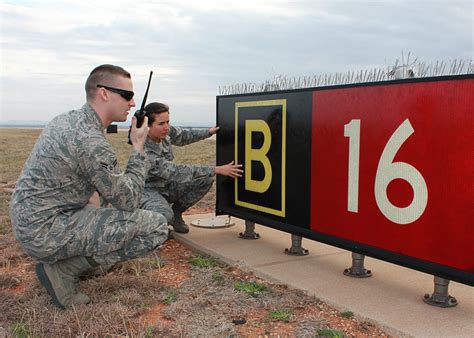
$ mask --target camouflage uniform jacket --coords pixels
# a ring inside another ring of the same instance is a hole
[[[170,130],[167,136],[160,142],[156,142],[147,137],[145,144],[145,151],[152,166],[148,172],[145,184],[145,190],[154,189],[163,190],[170,182],[183,183],[188,183],[193,181],[197,178],[204,176],[214,176],[214,167],[203,165],[193,165],[175,164],[172,149],[172,145],[184,146],[210,137],[208,130],[196,129],[186,129],[170,126]]]
[[[54,220],[60,216],[69,215],[85,207],[92,194],[96,191],[116,209],[131,211],[138,208],[144,185],[144,179],[149,167],[147,157],[135,150],[131,153],[125,172],[120,173],[116,155],[111,145],[104,136],[104,128],[98,115],[88,103],[81,108],[56,116],[45,128],[35,145],[24,167],[12,197],[10,211],[15,237],[27,248],[39,258],[52,253],[43,252],[48,247],[58,248],[67,243],[75,231],[66,221]]]

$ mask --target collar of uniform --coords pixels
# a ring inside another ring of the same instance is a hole
[[[102,131],[106,128],[102,125],[102,122],[99,116],[95,110],[87,103],[83,105],[82,109],[90,122],[100,130]]]
[[[150,148],[156,150],[160,148],[160,143],[153,140],[148,136],[147,137],[145,141],[145,147]]]

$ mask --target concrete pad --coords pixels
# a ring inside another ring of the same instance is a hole
[[[303,238],[302,247],[309,250],[308,256],[291,256],[284,253],[284,249],[291,247],[291,234],[256,224],[255,231],[262,236],[258,240],[246,240],[239,238],[239,233],[245,231],[245,224],[243,220],[232,217],[235,226],[224,228],[200,228],[191,226],[187,235],[176,234],[175,239],[205,253],[215,256],[230,264],[239,266],[269,280],[304,290],[343,311],[350,310],[357,316],[375,323],[391,334],[396,335],[423,337],[443,336],[474,337],[474,288],[455,282],[449,283],[449,294],[458,299],[458,306],[451,308],[440,308],[427,305],[422,300],[424,294],[434,292],[433,276],[386,262],[366,257],[364,266],[372,271],[372,278],[351,278],[343,275],[343,270],[351,266],[351,252]],[[187,223],[194,219],[214,217],[214,214],[184,216]]]

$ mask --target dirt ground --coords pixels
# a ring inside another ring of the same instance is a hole
[[[158,249],[141,258],[118,264],[107,274],[101,273],[83,278],[80,283],[80,290],[92,298],[92,304],[75,306],[67,310],[61,310],[53,306],[46,291],[38,282],[34,272],[34,261],[25,255],[13,236],[9,216],[9,202],[16,180],[40,130],[3,130],[0,134],[0,151],[4,162],[0,168],[0,336],[31,337],[108,336],[150,337],[155,336],[182,336],[301,337],[324,336],[334,337],[347,336],[388,336],[382,330],[349,311],[341,312],[302,291],[270,283],[240,269],[193,251],[174,240],[168,240]],[[177,160],[183,163],[213,164],[215,160],[215,142],[203,141],[197,144],[176,149]],[[214,211],[215,191],[214,187],[189,213],[207,213]],[[124,135],[110,135],[111,142],[117,150],[120,164],[126,164],[129,149],[125,146]]]
[[[321,336],[339,337],[344,336],[388,336],[381,329],[349,312],[341,312],[300,290],[290,289],[284,285],[270,283],[238,268],[200,254],[174,240],[167,240],[161,248],[142,258],[116,265],[109,273],[83,279],[80,284],[81,290],[91,296],[92,304],[76,306],[64,311],[52,305],[46,291],[39,284],[34,273],[34,262],[23,253],[10,231],[6,230],[0,237],[0,336],[88,336],[119,335],[148,337],[155,336],[267,336],[275,337],[296,336],[300,337]],[[205,199],[188,213],[206,213],[212,211],[212,190],[209,197]],[[2,186],[1,193],[5,195],[11,193],[11,187]]]

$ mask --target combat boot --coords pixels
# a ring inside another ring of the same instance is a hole
[[[90,302],[90,298],[86,295],[77,291],[79,281],[78,277],[83,273],[98,265],[92,263],[85,257],[79,257],[79,256],[56,262],[55,264],[38,263],[36,266],[36,274],[41,284],[45,287],[52,299],[54,304],[58,307],[64,309],[73,304],[86,304]]]
[[[174,215],[173,226],[174,231],[178,233],[187,233],[189,232],[189,228],[182,217],[182,211],[177,207],[173,206],[173,211]]]

